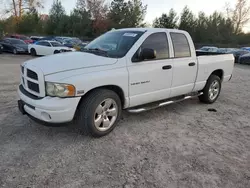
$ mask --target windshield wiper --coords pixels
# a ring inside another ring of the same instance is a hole
[[[107,57],[109,57],[108,52],[104,50],[97,48],[85,48],[81,51],[86,52],[95,53],[99,53],[100,55],[100,53],[106,56]]]

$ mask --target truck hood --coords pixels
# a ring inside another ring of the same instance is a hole
[[[25,62],[24,65],[28,67],[30,66],[34,66],[38,68],[43,71],[44,75],[48,75],[67,71],[72,70],[86,68],[102,66],[111,65],[116,63],[118,59],[99,56],[94,54],[83,52],[69,52],[65,53],[61,53],[59,54],[42,57],[30,60]]]

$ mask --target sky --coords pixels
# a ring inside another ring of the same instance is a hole
[[[151,24],[153,20],[157,17],[161,16],[162,13],[166,13],[167,12],[172,8],[179,13],[181,12],[183,8],[187,5],[196,15],[199,11],[203,11],[208,15],[212,13],[216,10],[220,11],[224,11],[225,7],[225,4],[228,2],[232,6],[234,6],[237,0],[142,0],[142,1],[144,5],[148,5],[147,9],[147,13],[145,19],[146,22]],[[75,7],[76,1],[77,0],[61,0],[63,5],[68,13]],[[47,3],[45,3],[45,8],[43,11],[48,14],[49,9],[51,6],[53,2],[53,0],[43,0]],[[246,31],[250,31],[250,25],[243,29]],[[108,3],[111,0],[107,0]]]

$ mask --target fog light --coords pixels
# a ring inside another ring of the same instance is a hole
[[[51,116],[47,113],[46,112],[42,112],[41,114],[43,119],[49,121],[51,120]]]

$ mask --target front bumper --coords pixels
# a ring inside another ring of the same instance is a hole
[[[28,54],[28,50],[25,50],[17,49],[17,53],[22,54]]]
[[[26,113],[35,118],[42,121],[49,123],[64,123],[72,121],[74,117],[76,110],[76,109],[81,98],[79,97],[68,98],[46,97],[37,99],[33,99],[24,94],[20,89],[18,89],[18,93],[20,98],[19,103],[19,107],[20,111],[24,114]]]

